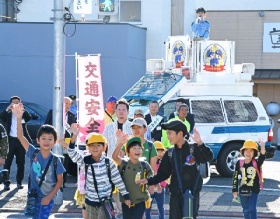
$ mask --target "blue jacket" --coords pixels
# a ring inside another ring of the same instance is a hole
[[[210,23],[208,21],[204,20],[199,23],[193,22],[192,23],[191,28],[192,26],[193,37],[198,37],[206,39],[209,39],[210,25]]]

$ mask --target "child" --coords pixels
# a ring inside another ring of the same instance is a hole
[[[258,194],[260,190],[260,186],[262,185],[262,178],[260,173],[261,171],[261,167],[265,159],[265,153],[266,155],[265,147],[265,143],[262,141],[259,142],[261,147],[261,151],[259,157],[258,156],[258,146],[256,142],[252,140],[246,140],[243,145],[240,151],[245,160],[238,160],[236,164],[235,171],[233,177],[233,188],[232,190],[234,198],[240,197],[240,201],[243,209],[244,219],[257,219],[257,212],[256,208],[257,204]],[[239,183],[239,189],[237,188]]]
[[[20,102],[19,104],[14,106],[12,110],[17,119],[17,136],[20,142],[24,148],[27,152],[26,155],[30,158],[31,164],[29,179],[28,191],[29,197],[34,193],[35,201],[35,211],[30,211],[26,208],[25,215],[27,216],[31,216],[34,218],[47,219],[51,212],[54,203],[53,199],[57,192],[61,187],[63,183],[63,178],[62,174],[66,171],[61,163],[60,159],[56,159],[57,162],[56,169],[54,167],[54,162],[55,158],[51,150],[55,144],[57,139],[57,133],[54,127],[49,125],[42,125],[38,131],[37,136],[37,141],[40,146],[40,150],[36,153],[36,148],[28,142],[26,138],[24,137],[21,123],[24,110],[23,111],[23,106]],[[41,186],[38,185],[41,183]]]
[[[75,127],[71,129],[73,134],[68,148],[68,153],[73,162],[78,163],[81,167],[85,167],[86,181],[86,195],[85,200],[86,206],[87,218],[92,218],[105,219],[105,212],[102,206],[101,200],[106,199],[106,200],[111,199],[112,191],[112,187],[111,180],[115,184],[123,196],[125,200],[126,205],[130,207],[130,203],[129,196],[121,177],[115,165],[112,160],[104,156],[103,153],[106,148],[105,146],[106,142],[105,138],[101,134],[93,133],[87,136],[86,145],[88,146],[89,156],[82,155],[75,150],[75,143],[79,130],[78,126],[74,125]],[[111,179],[109,178],[108,174],[108,170],[106,164],[106,159],[109,160],[109,169],[111,174]]]
[[[153,174],[150,165],[145,161],[139,162],[139,158],[142,156],[143,148],[141,145],[141,138],[137,137],[133,137],[127,141],[128,135],[124,134],[121,130],[118,130],[116,134],[117,138],[117,144],[112,156],[113,160],[119,165],[119,171],[121,172],[125,185],[127,189],[130,194],[131,206],[130,208],[125,205],[123,197],[120,197],[120,201],[122,202],[123,219],[142,219],[145,211],[145,201],[150,201],[150,196],[146,186],[140,186],[136,185],[135,180],[136,182],[137,177],[147,177]],[[119,155],[121,148],[126,142],[126,152],[130,160],[125,161],[119,157]],[[145,165],[145,169],[143,169],[143,165]]]
[[[159,219],[164,219],[164,206],[165,192],[164,190],[167,185],[167,182],[163,180],[158,188],[157,186],[155,192],[151,197],[156,200],[158,209]],[[155,141],[154,144],[157,151],[157,168],[156,166],[157,170],[159,166],[162,158],[166,150],[166,149],[162,143],[158,141]],[[151,208],[147,208],[145,213],[146,217],[146,219],[150,219],[151,218],[150,211],[151,213]]]

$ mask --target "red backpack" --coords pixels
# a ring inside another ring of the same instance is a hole
[[[262,174],[262,170],[261,166],[259,171],[259,169],[256,161],[253,157],[252,162],[252,163],[254,167],[255,168],[259,178],[260,189],[263,190],[263,178]],[[241,159],[239,160],[240,164],[239,162],[240,170],[243,166],[245,161],[244,159]]]

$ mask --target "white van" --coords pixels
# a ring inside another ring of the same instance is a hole
[[[132,115],[136,108],[143,108],[144,111],[148,111],[148,105],[150,101],[157,100],[160,106],[159,114],[165,117],[166,121],[171,113],[175,111],[175,104],[177,99],[184,98],[189,106],[191,114],[194,114],[195,122],[195,126],[200,133],[203,141],[214,151],[214,159],[212,163],[216,165],[217,171],[224,176],[232,176],[237,159],[240,155],[239,151],[244,141],[248,139],[252,139],[258,142],[258,138],[262,138],[266,143],[267,158],[271,158],[274,156],[275,148],[271,146],[273,134],[272,130],[270,126],[269,118],[262,104],[258,98],[252,96],[253,83],[251,82],[251,78],[254,73],[254,65],[250,63],[239,65],[234,65],[234,43],[229,41],[208,41],[192,42],[191,52],[187,49],[190,44],[187,38],[185,43],[186,53],[184,63],[188,63],[192,66],[183,66],[180,68],[166,70],[164,66],[159,72],[159,66],[165,63],[159,60],[152,60],[147,62],[147,68],[152,69],[154,64],[157,72],[148,73],[144,76],[130,89],[122,96],[130,102],[130,112]],[[224,59],[219,61],[220,65],[210,66],[210,62],[207,58],[207,54],[215,52],[215,48]],[[172,62],[171,51],[175,51],[173,47],[178,45],[178,40],[182,43],[184,37],[176,37],[173,44],[171,39],[167,43],[167,52]],[[183,74],[184,69],[188,69],[188,75]],[[188,58],[186,54],[191,54]]]

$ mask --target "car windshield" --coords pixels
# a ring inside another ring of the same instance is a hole
[[[23,103],[28,107],[32,109],[40,115],[46,116],[48,112],[49,111],[45,108],[35,103],[25,103],[27,102]]]

